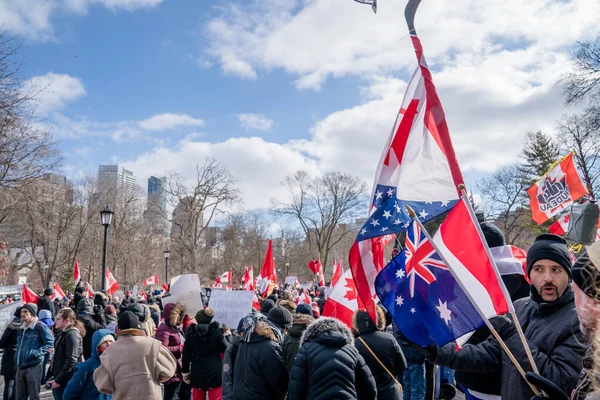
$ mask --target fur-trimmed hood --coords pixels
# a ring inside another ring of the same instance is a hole
[[[304,332],[301,339],[301,347],[304,343],[313,341],[323,344],[329,347],[342,347],[347,344],[354,345],[354,338],[349,328],[340,321],[338,319],[326,317],[321,317],[309,325]]]
[[[353,328],[360,334],[377,331],[378,330],[382,331],[385,329],[385,325],[386,321],[385,316],[383,309],[379,306],[376,307],[377,317],[377,324],[374,323],[370,317],[367,311],[357,310],[354,314],[352,320]]]
[[[117,338],[118,338],[126,336],[139,336],[146,337],[146,335],[144,331],[143,330],[134,328],[130,328],[130,329],[119,330],[117,333]]]
[[[212,337],[217,335],[220,329],[220,324],[216,321],[214,321],[209,324],[197,324],[193,325],[188,328],[188,332],[190,332],[190,336],[193,328],[193,334],[199,341],[203,342],[207,341]]]
[[[178,303],[169,303],[164,306],[163,313],[163,318],[168,324],[172,326],[176,326],[180,316],[184,311],[184,306]]]
[[[160,312],[160,307],[156,304],[148,304],[148,307],[152,310],[153,310],[159,314],[160,316],[161,310]]]
[[[279,342],[278,341],[277,337],[270,326],[265,322],[261,320],[260,320],[256,322],[256,325],[254,331],[255,335],[275,342]]]
[[[289,335],[296,338],[300,338],[302,334],[310,324],[314,322],[314,317],[304,314],[293,314],[293,322],[292,326],[289,331]]]

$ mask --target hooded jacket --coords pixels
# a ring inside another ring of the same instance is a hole
[[[290,371],[291,370],[296,356],[300,347],[301,336],[308,326],[314,321],[313,317],[306,314],[293,314],[293,324],[285,338],[282,344],[282,348],[286,365]]]
[[[156,327],[160,325],[160,318],[161,310],[159,306],[154,303],[150,304],[149,302],[148,306],[150,310],[151,316],[152,319]]]
[[[321,317],[314,322],[304,331],[301,341],[301,346],[293,366],[289,385],[288,400],[363,399],[377,399],[376,382],[364,360],[354,345],[354,339],[349,328],[337,319],[325,317]]]
[[[133,399],[156,400],[162,400],[161,383],[166,382],[175,374],[177,362],[171,352],[154,339],[145,336],[144,332],[138,329],[126,329],[118,332],[116,342],[110,345],[100,357],[100,365],[94,372],[94,382],[99,392],[106,394],[112,394],[113,400],[129,400]]]
[[[247,342],[243,341],[240,342],[234,366],[233,399],[238,400],[244,400],[248,399],[259,400],[284,399],[288,388],[289,374],[283,359],[283,354],[277,336],[273,329],[266,321],[258,320]]]
[[[402,392],[394,380],[373,356],[366,346],[370,349],[392,374],[393,373],[400,381],[406,367],[406,362],[402,350],[393,335],[382,331],[385,327],[385,316],[381,308],[377,306],[377,325],[369,318],[366,312],[358,312],[354,314],[353,320],[353,324],[358,333],[358,338],[355,342],[356,347],[374,376],[377,387],[377,400],[383,400],[402,399]],[[366,345],[360,339],[366,343]]]
[[[218,322],[214,321],[209,324],[201,324],[191,325],[188,329],[187,336],[183,351],[182,366],[183,373],[190,373],[190,382],[192,387],[200,389],[210,389],[222,386],[222,377],[223,363],[220,355],[227,349],[227,343]]]
[[[556,384],[565,393],[570,394],[577,384],[582,366],[582,362],[587,346],[580,329],[579,321],[574,304],[574,296],[570,285],[558,300],[550,303],[545,303],[532,284],[530,297],[518,300],[514,303],[516,314],[519,320],[541,376]],[[502,379],[501,394],[503,398],[514,400],[529,400],[533,395],[532,391],[502,350],[495,339],[491,338],[478,345],[465,345],[457,352],[453,343],[439,349],[437,353],[436,364],[466,371],[481,372],[501,371]],[[529,365],[528,359],[518,334],[503,338],[507,346],[521,365]]]
[[[112,396],[107,394],[103,394],[98,391],[94,383],[93,376],[94,371],[100,366],[100,357],[97,350],[101,339],[108,335],[115,335],[107,329],[100,329],[93,334],[92,341],[92,353],[91,358],[82,363],[78,364],[75,368],[73,375],[67,384],[63,393],[63,400],[111,400]]]
[[[7,326],[0,340],[0,349],[4,350],[1,363],[0,374],[5,377],[5,380],[10,380],[14,379],[16,373],[15,356],[17,345],[17,331],[21,323],[19,318],[15,317]]]
[[[74,373],[74,369],[81,360],[83,349],[82,344],[83,340],[80,332],[76,327],[72,326],[63,331],[58,331],[55,340],[55,349],[50,368],[47,377],[53,377],[54,381],[64,387]]]
[[[89,299],[84,298],[80,300],[77,306],[77,318],[83,323],[87,333],[83,339],[83,355],[86,360],[91,357],[92,341],[93,334],[100,329],[106,328],[106,323],[103,311],[99,316],[100,321],[98,322],[93,319],[93,309]]]
[[[155,339],[159,341],[164,347],[168,349],[177,361],[176,371],[172,378],[168,380],[165,384],[170,384],[179,382],[182,380],[181,369],[181,360],[184,341],[183,340],[183,332],[177,326],[180,317],[184,310],[182,304],[170,303],[165,306],[163,313],[164,321],[156,331]]]
[[[241,338],[236,335],[232,335],[231,342],[227,348],[225,352],[223,360],[222,379],[222,400],[233,400],[233,388],[234,366]]]

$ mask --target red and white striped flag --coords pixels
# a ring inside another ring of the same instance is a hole
[[[575,201],[589,193],[578,173],[573,160],[573,152],[565,157],[554,165],[545,175],[528,190],[533,220],[540,225],[552,217],[558,214]]]
[[[107,267],[106,272],[106,282],[107,286],[106,291],[109,295],[111,295],[116,292],[119,288],[119,286],[116,280],[113,275]]]
[[[51,297],[52,300],[58,299],[61,300],[65,298],[66,296],[62,289],[61,288],[58,283],[56,283],[53,289],[53,293]]]
[[[158,274],[155,274],[155,275],[144,280],[143,285],[145,286],[154,285],[158,285],[159,281],[159,279]]]
[[[74,278],[75,286],[76,288],[81,279],[80,269],[79,268],[78,260],[76,257],[74,267]]]

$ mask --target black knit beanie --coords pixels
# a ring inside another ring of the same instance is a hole
[[[495,225],[488,222],[479,223],[485,238],[489,248],[498,247],[505,246],[505,238],[503,232]]]
[[[211,323],[214,316],[214,312],[212,308],[207,307],[198,311],[195,316],[196,322],[199,324],[209,324]]]
[[[52,296],[53,293],[53,289],[51,288],[46,288],[44,291],[44,296]]]
[[[285,308],[281,306],[276,306],[269,311],[268,316],[268,320],[272,322],[278,326],[283,329],[288,329],[292,327],[293,321],[293,317],[290,311]]]
[[[140,321],[136,314],[130,311],[125,311],[120,315],[118,319],[117,324],[119,330],[134,329],[141,329]]]
[[[534,244],[528,249],[526,261],[528,275],[530,275],[532,268],[536,261],[543,259],[546,259],[554,261],[563,267],[567,272],[570,277],[572,264],[566,240],[559,236],[552,234],[543,234],[536,237]]]
[[[36,304],[32,303],[27,303],[23,305],[22,309],[26,309],[28,311],[35,317],[37,317],[38,312],[38,308]]]
[[[260,304],[260,312],[266,316],[267,316],[270,311],[275,305],[274,301],[270,299],[266,298],[268,299],[264,299]]]

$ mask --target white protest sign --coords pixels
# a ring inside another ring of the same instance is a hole
[[[161,298],[163,306],[170,303],[179,303],[183,305],[186,314],[191,317],[194,317],[199,310],[204,308],[202,302],[200,292],[200,282],[197,274],[186,274],[177,276],[171,279],[170,296]]]
[[[137,296],[138,292],[138,286],[136,285],[134,285],[132,289],[132,296],[135,298]]]
[[[286,286],[288,284],[292,286],[295,286],[297,279],[297,277],[295,276],[288,276],[285,278],[285,282]]]
[[[209,307],[215,311],[214,320],[229,327],[237,327],[239,320],[249,314],[252,308],[253,291],[238,290],[230,291],[225,290],[213,289],[209,301]]]
[[[14,318],[14,314],[17,308],[22,306],[22,301],[18,301],[8,304],[4,305],[0,305],[0,335],[2,335],[5,330],[7,326]]]

